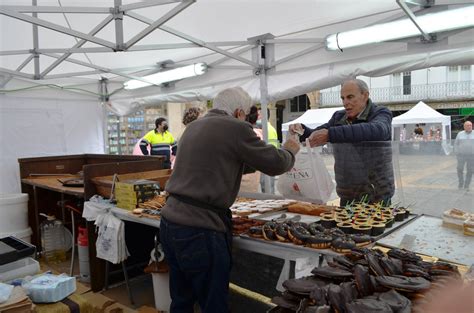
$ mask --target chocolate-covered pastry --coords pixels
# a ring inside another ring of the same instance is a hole
[[[350,253],[349,253],[346,255],[350,260],[355,261],[362,259],[364,259],[365,256],[370,250],[366,248],[354,247],[356,248],[351,249]]]
[[[309,298],[313,300],[314,300],[315,304],[319,306],[328,305],[327,292],[327,286],[325,287],[315,287],[310,293]]]
[[[376,254],[371,252],[371,253],[366,254],[365,258],[367,261],[369,265],[370,270],[377,276],[381,276],[386,275],[385,271],[382,267],[379,262],[379,258]]]
[[[292,225],[288,230],[288,235],[290,239],[294,244],[301,245],[305,243],[307,238],[312,235],[311,234],[306,228],[301,225]]]
[[[289,279],[283,282],[283,286],[286,290],[290,291],[295,294],[303,295],[308,296],[314,288],[319,286],[321,287],[327,285],[329,281],[311,276],[295,279]]]
[[[263,230],[262,226],[252,226],[254,227],[250,227],[248,231],[249,236],[256,238],[263,238]]]
[[[409,292],[417,292],[429,289],[430,287],[430,282],[422,277],[407,277],[399,275],[393,276],[380,276],[376,277],[376,281],[381,285],[390,288],[400,291]]]
[[[384,293],[379,294],[378,299],[388,304],[394,313],[410,313],[411,311],[411,301],[407,298],[396,291],[392,289],[392,290],[389,291]]]
[[[374,290],[372,284],[370,280],[370,276],[367,268],[363,266],[357,264],[354,268],[354,272],[353,272],[357,289],[362,297],[365,297],[372,294]]]
[[[314,222],[308,225],[308,231],[313,235],[315,235],[321,233],[325,231],[325,228],[318,223]]]
[[[399,259],[403,261],[404,262],[416,263],[422,260],[422,258],[414,253],[414,252],[403,249],[390,249],[387,254],[391,257]]]
[[[333,261],[337,263],[344,268],[348,270],[350,270],[353,268],[354,264],[354,263],[345,256],[343,255],[333,256]]]
[[[283,293],[282,291],[281,297],[282,297],[289,301],[295,302],[299,302],[301,299],[301,295],[296,294],[291,292],[292,291],[286,290]]]
[[[288,233],[289,225],[285,223],[282,223],[277,225],[275,231],[275,235],[278,241],[284,242],[288,242],[290,241]]]
[[[291,301],[280,296],[277,296],[272,298],[271,302],[282,308],[294,311],[298,308],[299,302]]]
[[[350,278],[354,275],[349,271],[345,270],[328,266],[325,266],[321,267],[317,267],[312,270],[311,273],[319,277],[334,279],[345,279]]]
[[[275,232],[277,225],[275,222],[268,222],[264,224],[263,227],[262,232],[263,230],[263,236],[265,240],[269,240],[272,241],[277,239],[275,233]]]
[[[328,288],[327,294],[328,296],[328,301],[332,308],[337,312],[346,312],[346,303],[345,298],[344,291],[339,285],[331,284],[330,284]]]
[[[342,253],[347,253],[351,251],[352,249],[356,247],[356,246],[355,242],[351,239],[347,238],[342,238],[341,237],[334,239],[331,243],[331,248],[336,251]]]
[[[375,299],[358,299],[351,302],[346,305],[347,313],[392,313],[393,311],[390,306],[386,303],[382,301]]]
[[[321,233],[316,235],[306,237],[305,245],[312,248],[319,249],[326,249],[330,247],[331,246],[332,238],[330,235],[326,235]]]
[[[372,237],[368,235],[358,234],[354,234],[349,236],[356,244],[357,247],[362,247],[372,243]]]
[[[394,275],[401,275],[403,272],[403,263],[400,259],[392,258],[385,256],[379,259],[379,263],[384,270],[389,276]]]

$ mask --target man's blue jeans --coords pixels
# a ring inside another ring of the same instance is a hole
[[[228,288],[231,266],[231,256],[226,238],[226,234],[206,229],[179,225],[162,218],[160,226],[160,239],[170,270],[170,293],[172,301],[170,311],[172,313],[193,313],[194,302],[198,302],[202,313],[228,313]]]

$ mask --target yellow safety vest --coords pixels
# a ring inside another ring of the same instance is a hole
[[[278,141],[278,137],[276,129],[268,122],[267,124],[268,134],[268,143],[273,145],[277,148],[281,147],[280,146],[280,142]]]
[[[174,155],[176,154],[177,144],[172,134],[168,131],[163,133],[155,132],[155,130],[151,130],[145,135],[140,143],[140,146],[145,148],[149,145],[151,146],[150,153],[152,155],[162,155],[166,157],[165,163],[170,162],[170,155],[172,150]],[[144,151],[144,149],[141,150]]]

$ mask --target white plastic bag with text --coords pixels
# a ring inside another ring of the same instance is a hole
[[[281,175],[278,180],[277,188],[281,195],[289,198],[298,199],[315,203],[324,203],[328,201],[334,188],[334,184],[321,156],[317,150],[310,147],[308,140],[306,142],[306,152],[300,151],[296,156],[294,167],[286,173]]]

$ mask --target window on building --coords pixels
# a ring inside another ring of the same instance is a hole
[[[310,105],[310,102],[306,94],[292,98],[290,101],[290,111],[293,112],[304,112],[309,109]]]
[[[403,75],[403,94],[406,95],[410,95],[411,93],[411,72],[404,72]]]
[[[392,95],[396,95],[397,96],[401,95],[401,74],[399,73],[394,73],[393,75],[392,73],[392,78],[391,85]]]
[[[470,81],[471,77],[471,65],[463,65],[465,66],[461,66],[460,76],[460,80],[461,82],[465,82]]]

